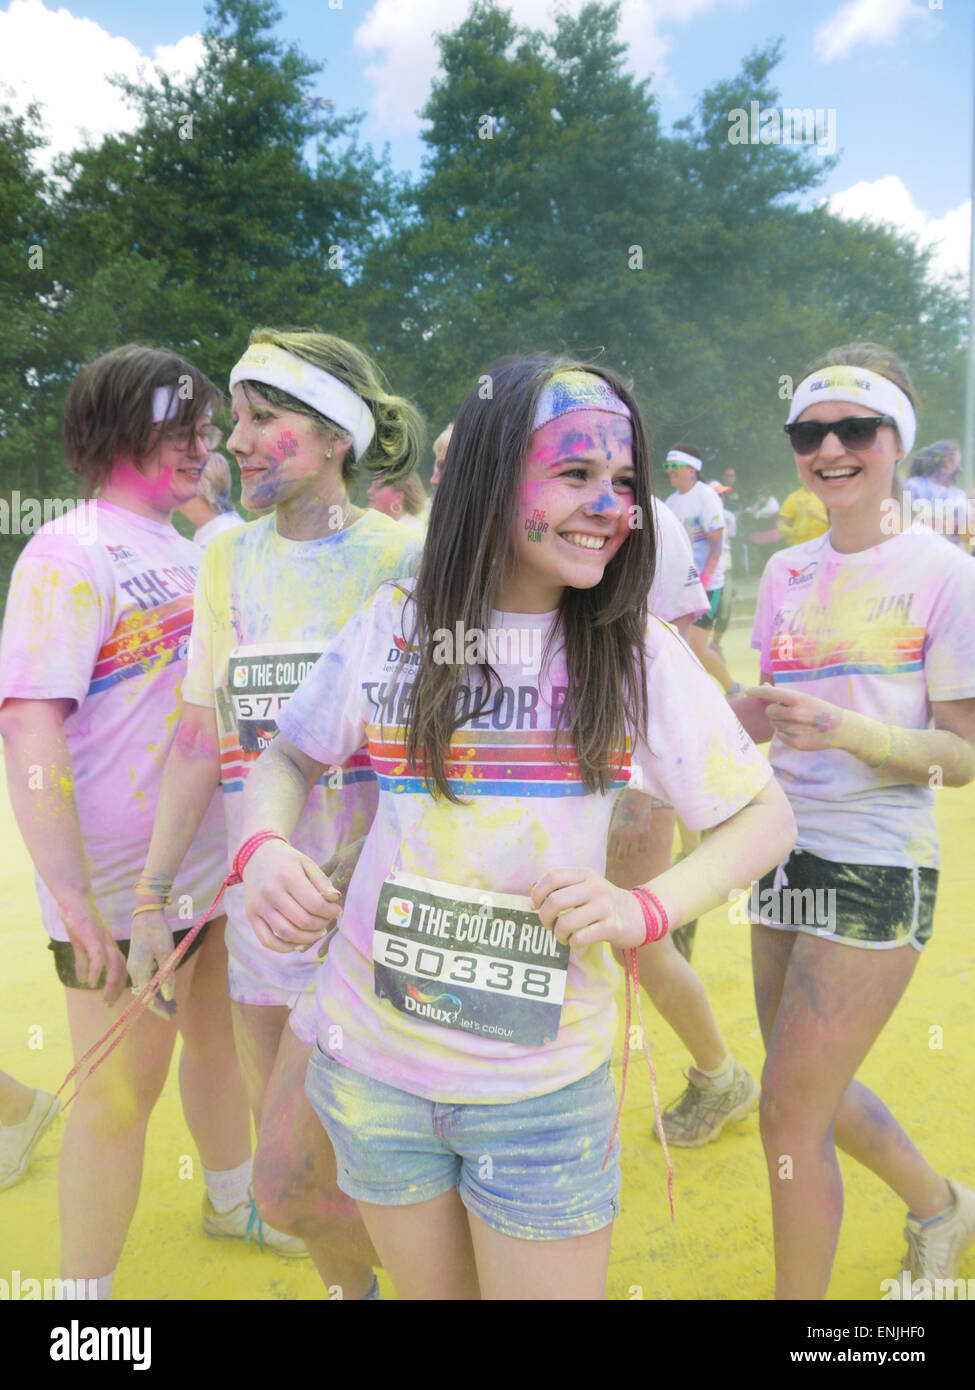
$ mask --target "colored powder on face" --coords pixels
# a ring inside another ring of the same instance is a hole
[[[601,490],[597,498],[589,510],[595,514],[601,514],[608,511],[615,511],[619,505],[619,501],[613,492],[612,486],[607,482]]]
[[[596,443],[591,434],[579,430],[570,428],[563,433],[557,448],[557,455],[566,456],[584,453],[591,453],[596,451]]]

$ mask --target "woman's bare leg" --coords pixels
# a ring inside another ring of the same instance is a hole
[[[843,1138],[857,1155],[870,1153],[870,1167],[887,1181],[896,1180],[898,1192],[918,1216],[917,1205],[943,1211],[952,1201],[946,1183],[929,1167],[888,1112],[864,1086],[850,1086],[857,1069],[893,1011],[915,967],[917,956],[910,946],[873,953],[801,934],[788,949],[767,939],[782,934],[756,926],[753,933],[756,991],[768,1048],[761,1108],[761,1126],[772,1190],[778,1298],[823,1298],[827,1289],[842,1216],[843,1192],[834,1144],[834,1124],[843,1109]],[[780,987],[775,977],[786,963]]]
[[[285,1026],[276,1061],[264,1096],[254,1169],[254,1191],[261,1217],[273,1227],[303,1240],[327,1288],[341,1287],[343,1299],[362,1299],[373,1284],[373,1265],[380,1263],[354,1201],[339,1190],[335,1158],[331,1143],[303,1089],[311,1047]]]
[[[33,1105],[35,1089],[23,1085],[7,1073],[0,1071],[0,1125],[13,1126],[22,1123],[29,1115]]]
[[[469,1213],[470,1228],[483,1300],[554,1301],[604,1300],[613,1229],[612,1224],[587,1235],[557,1240],[527,1240],[510,1237],[487,1225]]]
[[[205,1168],[216,1171],[231,1170],[247,1160],[251,1151],[250,1108],[236,1053],[230,1003],[227,993],[227,955],[224,939],[225,917],[211,921],[202,945],[194,958],[195,968],[191,986],[176,1018],[183,1040],[179,1074],[183,1112]]]
[[[117,1265],[139,1195],[147,1122],[165,1081],[177,1033],[177,1024],[146,1010],[104,1062],[86,1081],[68,1111],[59,1164],[62,1276],[73,1278],[99,1278],[112,1272]],[[76,1061],[98,1040],[132,1000],[128,995],[107,1009],[97,991],[66,989],[66,1002],[74,1055]],[[175,975],[174,992],[178,1010],[184,1008],[196,963],[194,956]]]
[[[468,1301],[481,1298],[468,1216],[456,1187],[432,1199],[409,1206],[383,1206],[362,1202],[358,1204],[367,1230],[400,1298],[405,1300]]]
[[[276,1063],[281,1039],[288,1026],[289,1009],[285,1006],[270,1006],[249,1004],[231,1001],[235,1043],[241,1071],[258,1132],[260,1131],[264,1097]]]

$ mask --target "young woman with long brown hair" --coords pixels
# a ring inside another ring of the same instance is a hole
[[[309,1067],[306,1090],[337,1150],[339,1186],[357,1200],[367,1228],[401,1296],[409,1298],[597,1298],[603,1295],[619,1184],[618,1144],[607,1164],[616,1103],[610,1070],[619,977],[609,946],[635,947],[726,898],[792,844],[789,811],[764,762],[684,643],[645,610],[654,564],[648,448],[633,392],[612,371],[551,359],[509,359],[490,370],[491,399],[473,389],[457,416],[416,586],[386,585],[338,634],[280,718],[280,736],[251,771],[240,834],[289,835],[322,768],[368,739],[381,797],[316,994],[318,1045]],[[616,795],[627,783],[673,803],[692,826],[717,828],[698,851],[655,879],[643,901],[605,880],[607,834]],[[302,862],[282,837],[260,843],[243,871],[249,918],[261,942],[285,951],[317,939],[322,925],[295,902]]]

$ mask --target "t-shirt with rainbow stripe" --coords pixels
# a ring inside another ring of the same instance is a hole
[[[374,925],[383,885],[392,872],[491,894],[526,896],[544,872],[576,866],[604,875],[609,824],[617,794],[628,785],[673,804],[692,828],[715,826],[753,800],[772,772],[686,644],[663,622],[651,617],[645,643],[650,712],[649,740],[623,750],[614,784],[605,795],[589,792],[563,734],[556,757],[553,730],[568,687],[565,663],[559,645],[542,667],[524,657],[542,652],[556,614],[492,613],[491,625],[508,639],[495,645],[493,665],[502,683],[491,710],[467,718],[453,736],[446,773],[463,804],[434,798],[406,762],[402,721],[419,653],[410,649],[411,610],[402,590],[386,584],[337,636],[281,716],[280,728],[293,743],[324,765],[343,760],[367,738],[370,758],[379,780],[379,807],[350,885],[340,926],[315,995],[318,1045],[335,1060],[418,1096],[447,1103],[498,1103],[546,1094],[589,1075],[609,1057],[615,1036],[618,968],[603,943],[570,953],[561,1024],[553,1041],[536,1048],[465,1032],[399,1011],[375,993],[372,960]],[[464,688],[465,709],[472,709],[470,678]]]
[[[975,697],[975,561],[925,527],[918,525],[866,550],[845,555],[833,549],[830,532],[770,557],[760,585],[752,643],[761,653],[761,670],[773,675],[776,685],[796,689],[898,728],[925,729],[932,726],[932,703]],[[933,812],[934,792],[930,787],[906,784],[841,750],[803,752],[773,737],[769,758],[792,804],[798,824],[798,847],[834,862],[926,867],[939,867],[939,847]]]
[[[384,580],[411,574],[422,550],[422,535],[371,509],[349,527],[312,540],[291,540],[279,535],[273,513],[217,536],[206,549],[199,580],[185,693],[187,702],[216,709],[228,842],[231,856],[240,845],[243,791],[250,766],[276,734],[278,712],[331,639]],[[342,846],[366,834],[377,804],[377,782],[362,739],[313,787],[291,841],[321,865]],[[296,993],[308,987],[320,964],[315,952],[279,954],[263,948],[247,922],[240,885],[227,890],[228,941],[235,956],[246,961],[261,980]]]
[[[193,615],[193,592],[203,552],[171,526],[98,499],[90,543],[64,531],[64,521],[52,521],[32,538],[17,561],[7,601],[0,664],[0,699],[71,699],[76,706],[63,725],[72,765],[75,796],[95,900],[114,939],[129,938],[134,885],[143,868],[151,836],[164,765],[180,719],[185,662]],[[213,898],[225,873],[226,844],[219,806],[215,797],[174,881],[169,919],[173,929],[187,929]],[[38,876],[37,887],[45,930],[56,940],[69,940],[53,896]]]

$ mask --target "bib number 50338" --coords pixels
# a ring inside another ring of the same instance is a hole
[[[382,964],[427,978],[462,984],[468,984],[502,993],[509,992],[532,998],[545,999],[550,994],[551,972],[546,968],[498,960],[484,955],[462,954],[421,944],[387,935],[383,942]]]

